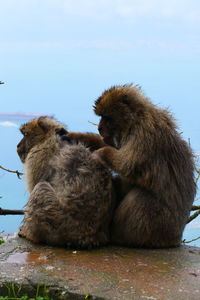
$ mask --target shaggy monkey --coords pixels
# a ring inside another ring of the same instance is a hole
[[[112,170],[120,176],[121,182],[121,186],[127,186],[119,196],[121,200],[115,212],[112,224],[111,237],[114,243],[123,245],[145,247],[167,247],[176,246],[180,244],[183,231],[189,215],[196,191],[196,187],[194,179],[194,167],[193,156],[190,147],[182,138],[177,130],[175,122],[170,114],[165,110],[159,108],[150,102],[148,98],[144,96],[140,89],[134,86],[128,85],[113,87],[107,90],[96,100],[94,109],[95,113],[101,117],[98,129],[106,144],[108,145],[94,152],[94,154]]]
[[[111,175],[107,168],[93,158],[89,149],[82,144],[74,144],[65,137],[67,131],[63,126],[52,118],[44,117],[40,117],[29,122],[21,127],[21,131],[24,136],[17,148],[17,152],[25,166],[26,179],[30,196],[25,209],[25,214],[23,226],[20,229],[19,235],[24,237],[36,243],[45,243],[51,245],[82,248],[89,248],[107,244],[109,240],[109,227],[112,214],[112,192]]]

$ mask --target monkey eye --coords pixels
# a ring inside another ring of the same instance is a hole
[[[28,133],[23,130],[20,130],[23,136],[27,136]]]

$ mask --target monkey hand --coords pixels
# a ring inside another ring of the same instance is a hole
[[[114,163],[113,165],[115,153],[118,151],[114,148],[110,146],[106,146],[104,147],[99,149],[93,152],[92,157],[96,160],[100,161],[103,164],[112,169],[114,169]]]

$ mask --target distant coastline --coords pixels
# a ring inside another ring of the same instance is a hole
[[[44,116],[53,117],[53,115],[43,114],[24,113],[5,113],[7,112],[3,113],[4,112],[0,113],[0,120],[29,120],[35,118],[39,118],[37,117]]]

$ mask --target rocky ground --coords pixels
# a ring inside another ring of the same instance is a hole
[[[55,299],[124,299],[129,300],[133,299],[166,300],[200,300],[200,248],[185,246],[179,248],[160,250],[133,249],[118,247],[107,247],[95,250],[85,251],[67,250],[65,249],[34,245],[27,241],[18,237],[10,239],[5,243],[0,246],[0,296],[8,294],[8,289],[14,287],[15,293],[22,294],[26,292],[33,296],[36,294],[36,290],[40,287],[40,291],[45,290],[49,290],[49,295]]]

